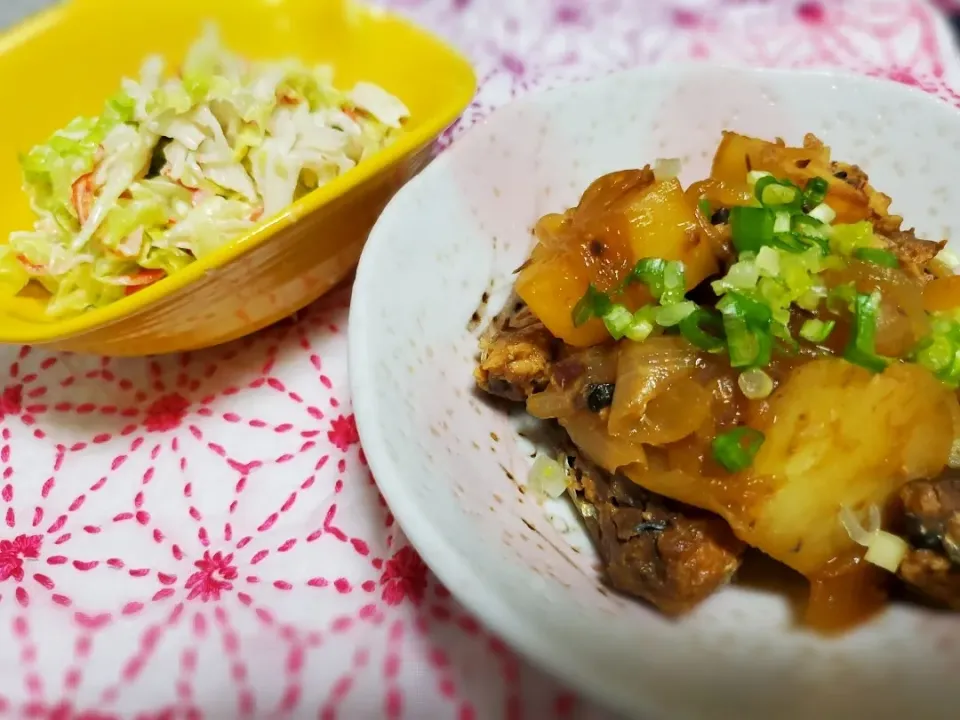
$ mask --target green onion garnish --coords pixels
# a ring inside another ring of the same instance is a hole
[[[953,388],[960,386],[960,325],[954,320],[935,312],[931,317],[931,334],[922,340],[908,358],[929,370],[945,384]]]
[[[774,383],[771,377],[761,369],[757,368],[751,368],[738,375],[738,385],[741,391],[749,399],[762,399],[767,397],[774,391]]]
[[[678,261],[668,261],[665,265],[663,273],[663,290],[661,294],[658,298],[661,304],[665,306],[683,302],[686,289],[685,284],[684,265]]]
[[[889,251],[877,248],[867,247],[861,247],[854,250],[854,256],[858,259],[888,268],[899,268],[899,259],[895,254]]]
[[[591,319],[597,317],[602,317],[612,308],[612,303],[609,297],[604,293],[598,290],[590,283],[585,294],[578,302],[575,306],[572,313],[573,322],[575,327],[580,327]]]
[[[625,306],[618,304],[614,304],[602,317],[604,323],[608,331],[613,338],[618,340],[624,337],[626,331],[633,321],[633,315]]]
[[[755,187],[755,196],[764,206],[777,208],[789,206],[800,206],[801,192],[790,181],[776,179],[772,177],[765,177],[758,181]]]
[[[769,186],[778,184],[778,180],[771,174],[767,174],[758,178],[753,186],[755,199],[763,205],[763,194],[765,189]]]
[[[820,203],[807,213],[808,216],[826,224],[831,224],[836,217],[836,211],[825,203]]]
[[[672,327],[678,324],[697,309],[696,303],[690,301],[682,301],[682,302],[665,305],[658,310],[656,316],[656,320],[657,324],[663,327]]]
[[[787,211],[779,210],[775,212],[774,230],[774,234],[789,233],[791,228],[791,220],[790,215]]]
[[[643,342],[655,331],[655,326],[657,307],[649,305],[642,308],[633,314],[631,322],[624,331],[624,336],[628,339],[635,342]]]
[[[759,327],[769,327],[772,317],[772,311],[767,305],[737,292],[728,292],[716,306],[724,315],[730,315],[742,318],[752,325]]]
[[[948,371],[953,362],[956,350],[955,345],[948,337],[941,335],[934,335],[923,340],[913,352],[913,357],[917,363],[939,376],[943,372]]]
[[[824,179],[820,177],[814,177],[809,180],[804,191],[804,202],[808,207],[813,208],[821,204],[826,197],[829,187],[828,182]]]
[[[658,321],[658,314],[664,312],[665,308],[649,305],[633,313],[625,306],[619,303],[614,303],[607,294],[596,289],[593,285],[589,285],[587,291],[575,307],[572,314],[574,325],[578,327],[593,318],[600,318],[611,336],[616,340],[626,338],[640,343],[652,334]],[[679,308],[674,311],[677,317],[683,316],[685,302],[670,306],[670,308]],[[690,301],[689,305],[695,308],[695,304]]]
[[[702,327],[707,326],[722,332],[722,320],[719,315],[703,308],[696,308],[693,312],[689,313],[680,321],[678,326],[681,334],[685,339],[698,348],[712,353],[721,352],[725,345],[723,339],[705,331]]]
[[[698,207],[701,213],[708,219],[712,216],[712,210],[711,205],[709,201],[706,197],[702,197],[698,203]]]
[[[835,314],[839,314],[841,310],[846,309],[853,313],[857,294],[855,286],[851,283],[845,283],[832,288],[828,291],[827,298],[827,309]]]
[[[772,311],[768,306],[735,292],[728,292],[717,305],[722,314],[731,367],[761,367],[769,364],[772,352],[773,336],[771,331]]]
[[[800,253],[806,251],[810,246],[805,243],[797,236],[789,232],[779,232],[774,235],[772,239],[771,246],[779,248],[794,253]]]
[[[868,221],[862,221],[851,224],[839,224],[832,227],[830,234],[830,243],[833,250],[841,256],[852,256],[856,249],[862,247],[874,247],[878,244],[873,225]]]
[[[827,240],[829,229],[827,225],[818,220],[807,215],[797,214],[792,217],[792,231],[806,238],[821,240]]]
[[[683,263],[678,261],[668,261],[658,258],[646,258],[638,262],[627,278],[626,285],[636,282],[640,282],[647,286],[654,297],[663,305],[669,305],[683,301],[686,289]]]
[[[773,237],[775,218],[774,214],[769,208],[762,208],[737,206],[731,208],[730,217],[731,232],[733,243],[738,252],[757,252],[762,246],[770,244]]]
[[[836,325],[835,321],[831,320],[825,322],[818,319],[809,319],[804,322],[800,329],[799,333],[802,337],[810,342],[818,344],[824,342],[831,333]]]
[[[887,366],[888,360],[875,352],[875,340],[881,296],[879,292],[875,291],[870,294],[857,293],[854,302],[854,318],[852,335],[844,353],[844,358],[873,372],[882,372]]]
[[[732,368],[761,367],[768,365],[771,359],[773,342],[773,337],[769,330],[751,328],[747,322],[741,318],[724,315],[723,322],[727,342],[730,364]]]
[[[739,472],[749,467],[763,444],[765,437],[763,433],[750,427],[742,426],[719,435],[712,441],[712,450],[715,459],[729,472]]]
[[[647,286],[655,298],[659,298],[662,294],[664,289],[664,273],[667,264],[665,260],[658,258],[646,258],[637,262],[637,263],[626,279],[625,285],[629,285],[634,283],[639,282]]]
[[[747,181],[750,186],[755,188],[758,183],[764,178],[772,178],[772,173],[765,171],[754,170],[747,173]]]
[[[779,253],[772,247],[764,246],[757,254],[754,264],[759,275],[772,278],[780,276],[780,258]]]

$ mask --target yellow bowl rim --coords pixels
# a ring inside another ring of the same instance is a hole
[[[103,307],[85,311],[75,316],[49,322],[35,322],[21,318],[24,324],[31,323],[31,328],[13,329],[4,326],[0,306],[0,343],[26,344],[57,341],[99,328],[135,314],[152,304],[194,282],[262,244],[276,233],[291,226],[295,221],[343,195],[438,137],[468,106],[477,91],[477,78],[469,61],[456,49],[441,38],[398,15],[381,9],[360,4],[350,8],[372,18],[387,18],[444,50],[451,62],[460,65],[469,81],[458,88],[442,101],[438,110],[426,118],[414,131],[402,133],[394,142],[342,175],[308,193],[271,218],[181,270],[137,292]],[[70,8],[71,0],[67,0],[47,10],[40,12],[0,34],[0,52],[24,42]]]

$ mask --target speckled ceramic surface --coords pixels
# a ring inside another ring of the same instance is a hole
[[[519,418],[509,418],[473,392],[472,372],[479,330],[468,323],[486,290],[492,299],[480,309],[485,324],[499,309],[531,244],[530,227],[541,214],[565,208],[599,174],[665,157],[682,157],[684,183],[706,175],[722,129],[799,142],[805,132],[815,132],[834,148],[835,157],[864,165],[876,186],[894,197],[893,209],[927,237],[960,233],[955,178],[960,149],[960,113],[930,96],[893,83],[808,71],[750,71],[691,66],[631,71],[521,99],[474,128],[397,196],[376,225],[362,260],[352,299],[350,369],[360,436],[380,488],[412,542],[448,588],[512,645],[585,692],[636,717],[786,718],[956,718],[960,692],[955,673],[960,664],[960,618],[897,605],[871,623],[839,639],[825,640],[797,628],[788,598],[778,592],[740,586],[726,588],[681,622],[668,622],[646,606],[613,595],[600,586],[590,545],[563,500],[540,506],[522,491],[531,447],[517,434]]]

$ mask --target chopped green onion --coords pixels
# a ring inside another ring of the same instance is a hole
[[[575,326],[579,326],[595,317],[600,318],[611,336],[616,340],[624,338],[639,342],[644,340],[656,329],[654,324],[658,308],[654,306],[647,306],[633,313],[624,305],[612,302],[608,296],[590,285],[586,293],[574,309],[573,316]]]
[[[624,336],[628,339],[635,342],[643,342],[652,334],[655,329],[655,317],[657,308],[651,305],[648,305],[634,313],[631,322],[624,331]]]
[[[844,359],[853,364],[858,365],[874,373],[881,373],[887,368],[887,363],[885,359],[878,355],[874,354],[866,354],[851,346],[847,348],[844,353]]]
[[[772,353],[773,337],[769,330],[751,328],[747,322],[741,318],[725,315],[723,319],[724,329],[727,340],[729,358],[731,367],[737,368],[744,367],[763,367],[770,363]]]
[[[917,363],[938,375],[948,369],[953,362],[955,351],[954,343],[945,335],[936,334],[923,340],[913,354]]]
[[[960,327],[956,320],[940,313],[936,313],[931,316],[931,334],[923,340],[911,354],[910,359],[931,371],[939,379],[945,384],[953,388],[960,386]]]
[[[740,289],[747,290],[752,289],[756,286],[759,279],[759,272],[755,261],[749,258],[748,254],[744,254],[739,261],[731,265],[726,275],[719,280],[713,282],[711,286],[718,295],[732,289]]]
[[[785,250],[792,253],[801,253],[807,250],[809,246],[800,240],[800,238],[789,232],[779,232],[774,235],[771,244],[775,247]]]
[[[697,309],[696,304],[690,300],[663,306],[657,311],[656,320],[657,324],[663,327],[670,327],[675,326]]]
[[[830,245],[829,240],[825,238],[805,237],[804,240],[808,241],[817,247],[823,257],[829,259],[830,251]],[[833,258],[839,262],[840,258]]]
[[[813,312],[818,308],[822,299],[827,296],[826,288],[817,284],[809,289],[793,301],[801,308]]]
[[[750,427],[742,426],[719,435],[712,441],[712,449],[714,457],[728,472],[739,472],[749,467],[763,444],[765,437],[763,433]]]
[[[716,306],[725,315],[730,315],[743,318],[752,325],[768,327],[772,319],[772,311],[768,306],[758,301],[736,292],[729,292]]]
[[[645,258],[637,263],[626,280],[625,286],[637,282],[642,283],[648,287],[655,299],[665,306],[683,301],[686,289],[683,263],[678,261],[668,261],[658,258]]]
[[[824,240],[828,238],[829,227],[820,221],[808,215],[797,214],[792,217],[792,231],[804,237],[814,239],[822,239]]]
[[[804,339],[817,344],[824,342],[831,333],[836,325],[835,321],[831,320],[825,322],[818,319],[809,319],[804,322],[800,329],[799,333]]]
[[[872,225],[868,220],[855,223],[834,225],[830,230],[830,245],[837,254],[845,256],[853,255],[856,249],[862,247],[876,247],[878,243]]]
[[[854,318],[852,335],[844,353],[844,358],[850,362],[864,367],[873,372],[882,372],[887,366],[888,360],[875,352],[875,340],[881,295],[877,290],[869,295],[857,292],[854,302]]]
[[[692,344],[700,349],[710,352],[720,352],[724,346],[724,340],[703,330],[703,326],[707,325],[722,330],[722,323],[720,317],[708,310],[701,308],[697,308],[692,312],[686,315],[679,323],[679,329],[682,336]]]
[[[717,305],[722,314],[731,367],[761,367],[769,364],[772,352],[773,337],[771,332],[772,312],[768,306],[735,292],[730,292],[725,295]]]
[[[684,300],[684,296],[686,289],[685,284],[684,267],[682,263],[678,261],[670,261],[665,264],[663,275],[663,290],[658,299],[662,305],[670,305],[680,303]]]
[[[731,233],[733,243],[738,252],[750,251],[757,252],[761,247],[770,243],[773,237],[775,218],[773,212],[766,208],[744,207],[739,206],[731,208],[730,216]]]
[[[749,399],[762,399],[767,397],[773,392],[774,386],[772,378],[765,372],[758,368],[751,368],[740,374],[738,378],[738,385],[745,396]]]
[[[786,181],[773,181],[765,183],[761,182],[757,184],[756,191],[757,198],[764,206],[771,207],[793,206],[797,205],[801,195],[799,190],[791,184]]]
[[[789,330],[784,334],[782,325],[774,325],[774,334],[776,341],[776,345],[781,352],[790,356],[794,357],[798,355],[800,350],[800,345],[793,337],[789,335]]]
[[[889,251],[877,248],[867,247],[861,247],[854,250],[854,256],[858,259],[888,268],[899,268],[899,259],[895,254]]]
[[[855,286],[851,283],[845,283],[831,288],[827,295],[827,309],[836,314],[842,309],[846,309],[853,313],[857,294]]]
[[[771,247],[765,246],[760,249],[755,260],[755,265],[759,274],[764,276],[773,278],[778,276],[780,271],[780,260],[779,253]]]
[[[580,327],[591,319],[597,317],[602,317],[612,308],[612,303],[609,297],[604,293],[598,290],[590,283],[585,294],[578,302],[573,309],[572,316],[573,322],[575,327]]]
[[[602,317],[604,323],[608,331],[613,338],[618,340],[624,337],[626,331],[633,321],[633,315],[625,306],[618,304],[614,304]]]
[[[769,174],[758,179],[753,185],[754,195],[757,201],[763,204],[763,196],[764,190],[769,186],[778,184],[778,180],[773,176]]]
[[[781,233],[789,233],[791,226],[791,218],[789,213],[785,211],[777,211],[775,214],[775,218],[773,231],[775,235]]]
[[[771,173],[764,171],[749,171],[747,174],[747,181],[750,186],[754,187],[758,184],[761,179],[766,178],[771,178],[773,177]]]
[[[628,285],[636,282],[640,282],[648,287],[655,298],[659,299],[664,290],[664,275],[667,264],[665,260],[658,258],[646,258],[637,262],[627,279],[625,284]]]
[[[960,347],[955,347],[953,360],[949,367],[937,374],[938,378],[947,385],[955,389],[960,385]]]
[[[711,205],[709,201],[706,197],[702,197],[698,203],[698,208],[705,218],[710,219],[712,214],[712,210]]]
[[[814,177],[809,180],[804,191],[804,201],[806,205],[812,208],[820,205],[826,197],[829,187],[828,182],[824,179],[820,177]]]
[[[807,215],[828,225],[836,218],[836,213],[830,206],[825,203],[820,203],[810,211]]]
[[[757,355],[757,349],[755,340],[749,330],[746,322],[742,318],[724,315],[723,319],[724,333],[726,337],[731,367],[746,367],[752,365]]]

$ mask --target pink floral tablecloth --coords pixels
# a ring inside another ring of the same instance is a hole
[[[26,348],[0,350],[0,635],[0,712],[14,718],[418,718],[610,718],[527,664],[478,624],[434,578],[400,533],[366,466],[350,404],[346,363],[349,287],[344,287],[307,310],[251,338],[209,351],[143,360],[104,360]],[[953,41],[932,6],[909,0],[802,2],[691,0],[395,0],[388,5],[448,37],[474,59],[483,86],[447,142],[498,105],[534,88],[581,78],[625,66],[692,59],[766,66],[838,66],[915,85],[957,102]]]

